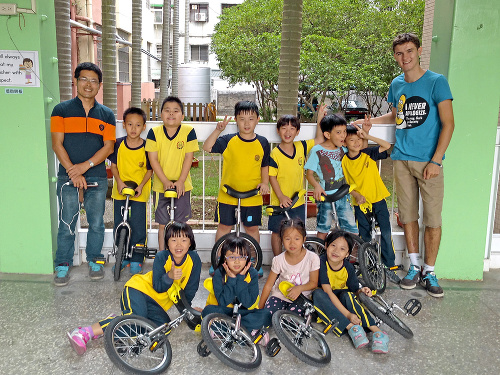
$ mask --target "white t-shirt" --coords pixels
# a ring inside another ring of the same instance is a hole
[[[271,271],[279,275],[271,291],[271,295],[286,301],[290,301],[279,291],[279,283],[282,281],[288,281],[293,283],[296,285],[302,285],[308,283],[311,270],[312,271],[319,270],[320,264],[319,256],[315,253],[311,251],[306,251],[306,254],[302,260],[296,265],[291,265],[286,262],[285,255],[286,251],[273,258],[272,263]],[[312,293],[312,290],[302,292],[303,295],[307,297]]]

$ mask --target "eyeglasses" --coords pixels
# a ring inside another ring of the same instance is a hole
[[[244,261],[248,259],[248,256],[225,256],[226,259],[232,261],[237,261],[235,260]]]
[[[86,77],[79,77],[78,80],[79,81],[85,84],[88,83],[92,83],[90,84],[95,85],[99,84],[99,80],[97,79],[90,79]]]

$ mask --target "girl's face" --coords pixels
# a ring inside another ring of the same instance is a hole
[[[182,235],[183,236],[175,237],[173,236],[169,238],[167,243],[169,251],[171,252],[176,262],[180,262],[188,252],[191,245],[191,242],[188,236]]]
[[[229,250],[226,253],[225,257],[225,261],[230,271],[236,274],[240,273],[244,268],[246,266],[248,257],[244,255],[238,254],[238,252],[237,251],[233,252]]]
[[[349,253],[349,249],[347,241],[343,237],[339,237],[333,241],[327,248],[327,254],[328,260],[332,263],[336,264],[340,264],[347,257]]]
[[[284,232],[282,240],[283,245],[286,251],[290,253],[297,253],[301,251],[303,247],[304,241],[305,243],[305,238],[297,229],[293,228],[289,228]]]

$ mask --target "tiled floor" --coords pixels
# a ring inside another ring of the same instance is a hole
[[[483,282],[440,281],[446,293],[444,299],[434,299],[418,287],[412,291],[403,291],[391,284],[383,296],[402,305],[409,298],[419,298],[423,304],[422,312],[415,317],[403,318],[415,334],[413,339],[407,340],[390,329],[385,327],[391,338],[389,355],[375,355],[367,348],[356,351],[348,337],[337,338],[330,334],[326,338],[332,353],[332,362],[325,368],[315,368],[302,363],[284,348],[275,358],[264,357],[261,366],[254,372],[260,374],[365,374],[496,374],[500,366],[500,337],[497,330],[500,320],[500,269],[485,273]],[[73,268],[69,285],[59,288],[52,285],[52,276],[20,275],[0,274],[0,374],[120,374],[105,354],[103,339],[92,341],[85,356],[77,356],[68,343],[65,332],[79,325],[88,325],[113,312],[119,313],[119,298],[125,281],[116,282],[112,281],[111,266],[107,264],[105,280],[89,282],[87,265]],[[234,370],[228,369],[212,355],[204,359],[197,354],[196,347],[202,337],[183,324],[170,335],[173,358],[167,373],[179,375],[186,374],[233,374]],[[203,306],[208,292],[201,287],[194,301],[194,306]],[[202,278],[208,275],[208,266],[204,264]],[[151,263],[145,266],[150,269]]]

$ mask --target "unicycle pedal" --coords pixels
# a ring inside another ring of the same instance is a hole
[[[99,264],[104,266],[106,262],[106,258],[103,256],[98,256],[100,257],[95,257],[93,260],[94,263]]]
[[[266,332],[266,329],[264,328],[260,328],[253,336],[253,340],[254,344],[258,344],[264,336]]]
[[[165,342],[166,338],[166,336],[162,336],[153,340],[152,344],[150,345],[149,349],[151,352],[155,352],[158,348],[162,347]]]
[[[202,340],[197,346],[197,350],[198,354],[202,357],[206,357],[210,355],[211,353],[211,352],[208,348],[205,342]]]
[[[409,300],[408,300],[404,306],[404,308],[406,311],[406,315],[410,315],[414,316],[418,314],[420,311],[422,307],[422,304],[418,299],[414,298]]]
[[[270,340],[266,346],[265,353],[270,357],[274,357],[278,354],[281,349],[280,342],[278,338],[274,338]]]

